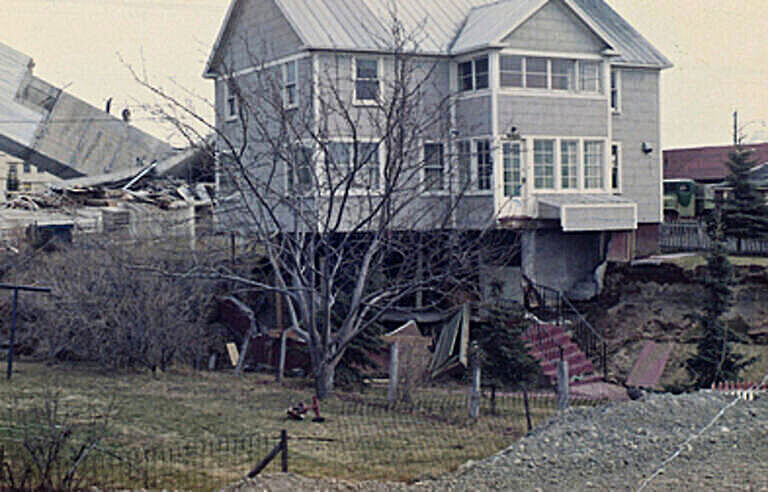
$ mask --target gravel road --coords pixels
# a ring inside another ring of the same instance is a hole
[[[647,395],[642,400],[616,403],[602,407],[572,409],[553,418],[502,452],[481,461],[467,463],[455,472],[411,485],[375,482],[353,482],[308,479],[291,474],[268,475],[233,486],[227,491],[284,491],[307,490],[327,491],[442,490],[527,490],[535,491],[634,490],[692,435],[697,433],[733,399],[710,391],[684,395]],[[725,412],[720,419],[698,438],[683,447],[682,452],[653,479],[645,490],[669,490],[768,491],[768,393],[753,401],[740,401]]]

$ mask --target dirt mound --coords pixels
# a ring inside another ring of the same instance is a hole
[[[536,490],[567,491],[594,490],[634,490],[693,435],[698,433],[733,401],[727,397],[707,391],[683,395],[650,395],[639,401],[612,404],[604,407],[571,409],[558,415],[504,451],[485,460],[466,464],[456,472],[437,479],[425,480],[412,485],[375,482],[345,482],[333,480],[314,480],[294,475],[269,475],[231,487],[228,491],[356,490],[363,491],[394,490]],[[648,490],[768,490],[768,397],[767,393],[753,402],[741,401],[725,410],[721,417],[698,438],[683,446],[682,451],[649,485]]]

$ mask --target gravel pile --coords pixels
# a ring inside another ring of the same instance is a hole
[[[698,433],[732,398],[707,392],[685,395],[649,395],[641,400],[611,404],[605,407],[572,409],[555,417],[504,451],[485,460],[468,463],[455,472],[434,480],[420,482],[408,487],[402,484],[370,482],[355,483],[326,480],[312,480],[290,474],[265,476],[229,489],[245,491],[260,490],[516,490],[568,491],[581,490],[634,490],[692,435]],[[650,484],[646,490],[737,490],[768,491],[768,393],[753,402],[742,401],[727,410],[718,421],[699,438],[692,441]]]

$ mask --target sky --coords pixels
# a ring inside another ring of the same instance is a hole
[[[161,126],[140,106],[157,102],[153,95],[135,81],[128,67],[174,95],[212,121],[213,82],[202,78],[205,63],[218,32],[230,0],[0,0],[0,41],[35,59],[35,74],[100,108],[111,96],[113,113],[131,107],[136,125],[161,138],[180,144],[169,128]],[[765,27],[766,0],[606,0],[627,20],[676,65],[662,73],[662,142],[664,148],[727,144],[733,140],[733,112],[738,110],[740,131],[748,142],[768,141],[768,31]]]

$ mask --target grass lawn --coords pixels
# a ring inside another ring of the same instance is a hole
[[[313,391],[304,382],[292,381],[282,387],[274,383],[272,377],[258,374],[246,374],[239,378],[228,372],[199,372],[176,370],[155,376],[145,373],[107,375],[95,368],[20,362],[11,381],[0,384],[0,399],[6,407],[2,415],[6,429],[18,425],[17,416],[32,408],[41,406],[46,392],[59,392],[62,407],[70,417],[105,413],[107,408],[114,406],[113,432],[103,446],[117,454],[155,450],[176,468],[173,486],[195,487],[202,478],[185,477],[185,472],[208,473],[203,489],[213,484],[221,486],[242,476],[257,463],[277,441],[281,428],[289,435],[289,470],[303,475],[356,479],[382,479],[407,481],[426,474],[438,475],[452,470],[468,460],[490,455],[515,441],[526,431],[522,397],[514,395],[496,398],[496,415],[490,415],[490,402],[486,395],[482,403],[481,418],[472,421],[466,414],[466,389],[457,387],[452,390],[434,388],[421,391],[412,403],[394,410],[386,408],[384,388],[369,389],[364,394],[341,393],[320,403],[326,423],[286,420],[285,409],[301,400],[310,402]],[[530,403],[534,426],[554,413],[554,400],[547,396],[532,396]],[[186,447],[198,449],[188,459],[179,459]],[[263,443],[258,446],[247,445],[248,439]],[[269,469],[276,470],[280,460],[275,460]]]

